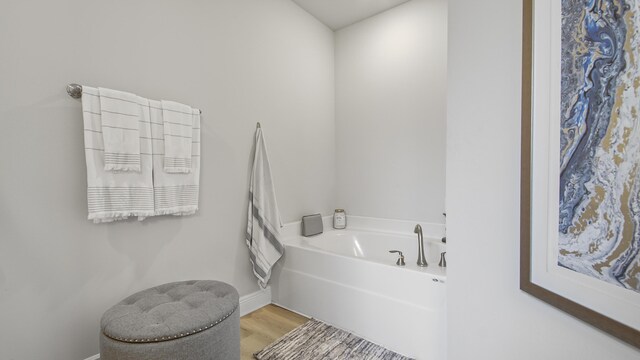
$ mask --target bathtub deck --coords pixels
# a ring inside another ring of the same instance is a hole
[[[307,322],[310,319],[272,304],[264,307],[244,316],[240,319],[241,341],[241,360],[252,360],[255,352],[259,351],[288,332],[301,325]]]

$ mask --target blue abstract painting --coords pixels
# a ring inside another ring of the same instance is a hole
[[[580,273],[640,293],[640,29],[640,8],[637,0],[562,0],[561,79],[560,170],[558,265]]]

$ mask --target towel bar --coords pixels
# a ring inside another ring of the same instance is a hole
[[[72,98],[77,99],[81,98],[82,94],[82,86],[78,84],[72,83],[67,85],[67,92]],[[202,110],[199,110],[200,114],[202,114]],[[259,123],[258,126],[259,128]]]

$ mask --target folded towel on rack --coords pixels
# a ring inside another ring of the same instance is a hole
[[[83,110],[85,150],[87,170],[87,178],[88,218],[97,223],[126,219],[130,216],[137,216],[139,220],[143,220],[146,216],[154,216],[154,195],[152,173],[152,156],[151,131],[149,119],[148,100],[136,96],[135,106],[141,115],[141,121],[135,121],[139,134],[140,172],[114,172],[105,170],[105,143],[102,123],[100,94],[99,89],[83,86],[82,106]],[[127,125],[133,128],[134,121]],[[133,105],[129,110],[134,113]]]
[[[275,191],[266,147],[261,128],[257,128],[255,139],[255,152],[251,174],[249,193],[248,216],[247,224],[246,243],[250,251],[250,260],[253,265],[253,271],[260,285],[265,288],[269,280],[272,268],[284,253],[284,247],[279,239],[282,224],[277,204]]]
[[[104,88],[98,88],[100,99],[100,111],[102,118],[102,132],[104,144],[104,156],[105,170],[110,171],[132,171],[139,172],[141,168],[140,161],[140,138],[139,123],[141,115],[141,108],[138,102],[139,97],[133,94]]]
[[[200,114],[199,109],[191,109],[191,131],[192,136],[189,140],[189,173],[173,173],[165,171],[166,165],[167,137],[165,137],[166,123],[164,119],[165,109],[162,102],[150,100],[151,130],[153,142],[153,155],[154,173],[153,180],[155,195],[155,215],[192,215],[198,210],[199,194],[200,159],[200,139],[201,135]]]
[[[164,128],[164,145],[165,150],[163,167],[165,172],[170,173],[190,173],[192,170],[192,163],[193,111],[191,107],[186,105],[175,102],[162,100],[161,103]]]

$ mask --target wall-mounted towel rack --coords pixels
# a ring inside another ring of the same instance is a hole
[[[81,98],[82,96],[82,86],[78,84],[72,83],[67,85],[67,92],[72,98],[77,99]],[[199,110],[201,115],[203,110]],[[258,122],[258,127],[260,127],[259,123]]]

